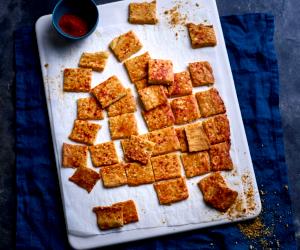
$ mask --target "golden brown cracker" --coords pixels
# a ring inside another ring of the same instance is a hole
[[[208,152],[203,152],[187,153],[183,153],[181,156],[182,161],[184,168],[186,177],[189,178],[196,176],[202,175],[207,173],[211,170],[210,165],[210,161]]]
[[[127,113],[129,114],[124,114],[109,118],[109,126],[111,137],[113,140],[118,139],[127,138],[131,136],[132,135],[138,135],[138,129],[135,117],[133,113]]]
[[[92,162],[95,167],[100,167],[102,166],[115,164],[119,162],[117,154],[115,147],[114,142],[110,141],[111,142],[107,142],[88,147],[89,148],[91,155]]]
[[[133,31],[129,31],[129,32],[123,34],[113,39],[110,44],[110,47],[117,59],[121,62],[125,60],[137,52],[142,48],[142,45],[140,41],[136,35]]]
[[[62,162],[62,166],[65,167],[77,168],[78,167],[87,167],[88,147],[83,145],[75,145],[64,143],[63,144],[63,148],[62,153],[63,151]]]
[[[69,139],[74,141],[90,145],[93,145],[96,139],[97,134],[99,130],[100,128],[101,130],[101,125],[96,124],[88,122],[89,121],[79,120],[75,120],[73,128],[71,134],[69,135]]]
[[[87,167],[78,167],[75,172],[68,180],[76,184],[82,188],[86,189],[88,193],[90,193],[98,180],[99,180],[99,174],[95,171]]]
[[[68,68],[64,69],[64,78],[63,87],[64,91],[71,92],[89,92],[91,87],[92,75],[92,71],[91,69],[77,68]]]
[[[110,77],[109,78],[92,89],[91,92],[97,99],[100,103],[103,109],[104,108],[105,108],[117,101],[126,95],[126,90],[123,86],[118,78],[115,75]]]
[[[160,205],[166,205],[187,199],[189,196],[187,185],[186,186],[186,181],[184,177],[163,181],[157,182],[154,185],[155,190],[157,194],[159,201]]]
[[[151,158],[151,161],[155,179],[157,181],[171,179],[176,178],[181,176],[181,171],[180,160],[177,154],[165,154],[167,155],[162,155],[154,157]]]
[[[108,188],[121,186],[127,184],[127,178],[125,170],[125,166],[124,163],[120,163],[118,164],[107,166],[101,167],[100,171],[103,183],[104,186]]]

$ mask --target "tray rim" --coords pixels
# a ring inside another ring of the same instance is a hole
[[[68,239],[71,246],[76,249],[86,249],[98,247],[102,247],[139,240],[183,232],[209,227],[253,219],[261,213],[262,207],[261,201],[253,166],[248,143],[242,118],[232,73],[230,65],[219,16],[217,14],[217,20],[216,20],[221,40],[219,44],[225,52],[221,54],[226,65],[224,67],[227,71],[229,77],[234,91],[234,96],[237,107],[239,119],[242,136],[242,139],[245,140],[245,151],[250,164],[248,169],[252,179],[252,185],[254,189],[255,206],[256,205],[254,212],[245,216],[238,218],[217,220],[213,221],[191,224],[167,227],[149,228],[145,228],[127,231],[124,231],[119,234],[108,234],[85,237],[76,236],[67,231]],[[49,14],[40,17],[35,24],[36,37],[38,45],[38,50],[40,58],[40,64],[42,72],[47,103],[47,107],[50,123],[52,140],[55,140],[54,128],[51,122],[52,117],[47,92],[46,85],[47,80],[44,76],[46,75],[46,69],[43,65],[42,58],[44,58],[44,54],[40,44],[40,38],[39,27],[53,15]],[[61,179],[58,166],[57,170],[59,181],[61,198],[63,204],[65,221],[66,223],[66,217],[64,199],[62,189]],[[104,6],[111,6],[125,3],[125,1],[116,1],[114,2],[98,5],[98,9]],[[218,14],[216,0],[211,1],[213,10]],[[53,143],[54,151],[57,151],[54,145]],[[57,164],[57,158],[56,160],[56,166]],[[117,235],[119,237],[113,237]],[[106,238],[112,238],[109,240]]]

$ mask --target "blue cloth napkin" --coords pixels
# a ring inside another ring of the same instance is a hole
[[[244,235],[236,224],[232,224],[172,235],[114,246],[110,249],[222,249],[248,249],[251,244],[255,248],[271,247],[270,248],[296,249],[291,210],[291,204],[287,186],[287,171],[285,163],[281,123],[279,111],[279,87],[277,63],[273,45],[274,20],[271,15],[263,14],[251,14],[239,16],[230,16],[221,18],[222,25],[246,131],[259,188],[262,192],[263,208],[260,219],[265,226],[261,229],[265,232],[256,238],[249,238]],[[69,248],[62,209],[58,182],[51,141],[46,105],[34,32],[32,28],[24,28],[16,32],[15,41],[16,75],[16,159],[17,211],[16,245],[17,249],[65,249]]]

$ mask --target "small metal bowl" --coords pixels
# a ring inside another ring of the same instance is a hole
[[[64,38],[71,40],[80,40],[85,38],[92,34],[96,28],[98,23],[99,15],[97,7],[93,0],[60,0],[56,5],[53,11],[52,18],[52,23],[54,27],[58,34]],[[81,36],[74,36],[63,31],[59,25],[60,18],[66,14],[71,14],[79,17],[84,20],[87,24],[87,33]]]

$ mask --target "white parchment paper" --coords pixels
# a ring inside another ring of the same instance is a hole
[[[189,62],[208,60],[213,68],[216,81],[215,86],[219,91],[225,103],[231,126],[232,138],[231,154],[235,167],[233,172],[223,173],[230,187],[239,192],[239,198],[243,203],[244,197],[239,171],[240,164],[235,135],[237,131],[231,97],[228,93],[228,87],[223,80],[224,71],[215,48],[192,49],[186,28],[180,25],[171,29],[167,17],[163,12],[175,6],[177,2],[167,1],[158,1],[159,25],[132,25],[126,22],[127,18],[127,4],[122,5],[124,9],[107,13],[108,8],[100,8],[100,21],[97,30],[85,40],[74,43],[67,42],[59,38],[51,26],[43,34],[43,53],[44,63],[48,65],[44,70],[44,79],[52,131],[54,140],[54,147],[57,159],[59,176],[68,230],[70,234],[81,236],[89,236],[99,234],[108,234],[128,230],[136,230],[142,228],[164,227],[206,222],[228,218],[228,214],[221,214],[205,205],[196,183],[204,176],[187,179],[190,198],[186,200],[169,206],[160,206],[152,184],[135,187],[124,186],[110,189],[103,188],[101,180],[97,183],[90,194],[67,179],[74,173],[73,169],[61,168],[61,150],[63,142],[72,143],[68,138],[76,118],[76,99],[90,95],[86,93],[69,93],[63,92],[63,69],[77,67],[81,52],[92,52],[108,50],[108,45],[113,38],[130,30],[135,32],[143,44],[143,49],[133,56],[149,51],[152,58],[171,59],[174,65],[174,73],[186,70]],[[93,206],[106,206],[116,202],[124,201],[132,198],[136,203],[140,219],[138,223],[129,224],[120,229],[105,231],[100,231],[96,223],[96,217],[92,210]],[[115,74],[126,88],[131,88],[137,100],[137,95],[134,85],[130,83],[124,65],[118,62],[111,52],[105,71],[101,73],[93,72],[92,88]],[[204,22],[214,24],[214,19],[210,19],[210,11],[205,6],[205,1],[198,1],[191,0],[182,2],[180,9],[181,15],[187,15],[187,20],[197,23]],[[106,116],[104,120],[94,122],[103,125],[97,136],[96,143],[106,142],[111,140],[108,127],[108,120]],[[148,132],[144,121],[141,115],[141,110],[139,106],[135,114],[140,134]],[[119,141],[115,141],[120,160],[123,156]],[[208,87],[196,87],[193,92],[204,90]],[[113,20],[115,25],[108,25],[108,16]],[[218,42],[221,34],[216,29]],[[90,159],[88,165],[93,168]]]

